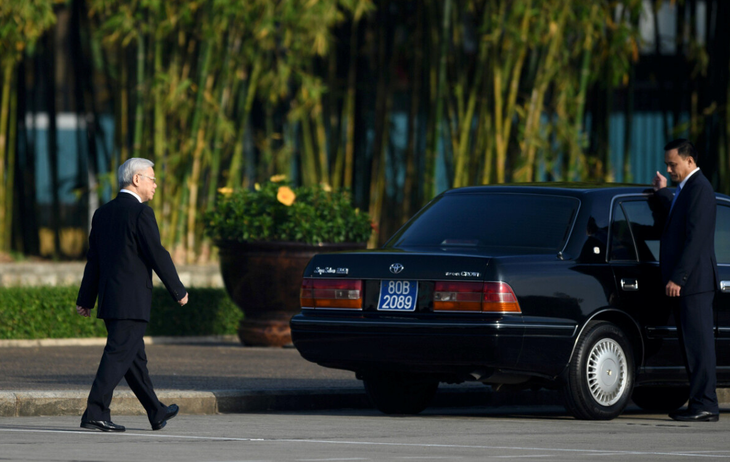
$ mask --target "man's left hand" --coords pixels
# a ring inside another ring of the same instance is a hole
[[[665,288],[665,292],[668,297],[678,297],[680,296],[681,286],[677,284],[672,281],[669,281],[666,286]]]

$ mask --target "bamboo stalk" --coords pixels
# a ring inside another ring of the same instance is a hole
[[[135,120],[132,155],[134,157],[141,157],[141,147],[143,136],[144,112],[143,108],[144,104],[145,82],[145,38],[140,30],[137,34],[136,77],[136,89]]]
[[[118,165],[120,165],[128,159],[128,110],[128,77],[127,79],[128,69],[126,55],[126,48],[121,45],[120,74],[120,80],[119,84],[120,92],[120,116],[119,125],[120,141],[119,139],[120,153],[119,164],[114,166],[114,173]],[[118,188],[116,175],[113,175],[115,179],[113,188],[116,192]]]
[[[0,181],[5,182],[6,176],[5,168],[7,159],[8,147],[8,122],[10,107],[10,96],[12,75],[14,63],[9,59],[3,61],[2,97],[0,107]],[[6,202],[7,189],[3,186],[0,190],[0,231],[0,250],[9,250],[10,236],[7,232],[7,222],[8,212]]]
[[[484,162],[482,171],[481,184],[490,184],[491,180],[493,159],[491,154],[496,151],[493,145],[494,138],[490,136],[492,125],[491,113],[487,108],[488,104],[484,104],[482,107],[479,126],[481,127],[483,121],[485,128],[482,135],[485,144],[484,149]]]
[[[624,124],[625,128],[624,139],[623,170],[623,182],[630,183],[633,181],[631,166],[631,155],[632,135],[634,111],[634,66],[630,70],[630,76],[627,93]]]
[[[255,96],[257,86],[262,68],[260,60],[256,60],[253,64],[253,68],[251,72],[247,83],[242,85],[247,87],[247,91],[241,91],[238,101],[238,106],[243,107],[243,113],[240,117],[238,130],[236,134],[236,140],[230,168],[230,174],[226,187],[231,188],[241,185],[240,174],[242,167],[243,145],[243,140],[249,119]]]
[[[153,104],[153,162],[157,165],[164,161],[165,153],[165,136],[166,124],[162,99],[163,93],[159,87],[155,87],[155,91],[152,92]],[[162,180],[159,187],[162,193],[159,200],[153,204],[156,216],[161,217],[161,233],[163,236],[166,225],[166,220],[163,220],[163,204],[168,188],[165,169],[160,169],[159,174]],[[153,78],[156,79],[163,73],[163,46],[162,39],[156,35],[153,42],[154,52]],[[161,2],[159,9],[162,9],[163,5]]]
[[[583,54],[580,77],[580,84],[576,99],[575,129],[577,137],[577,141],[570,144],[569,149],[570,155],[568,169],[566,176],[567,181],[573,181],[578,180],[583,173],[579,167],[581,153],[580,152],[581,138],[583,135],[583,123],[587,89],[590,78],[590,68],[591,54],[593,46],[593,30],[594,20],[598,10],[598,4],[592,6],[589,18],[587,18],[583,48]]]
[[[186,249],[186,262],[190,264],[195,262],[196,258],[195,250],[196,246],[195,231],[197,210],[198,188],[201,174],[202,152],[204,148],[204,128],[202,127],[198,130],[196,146],[194,153],[192,166],[188,184],[188,211]]]
[[[318,176],[315,163],[314,162],[315,157],[314,152],[313,138],[309,119],[305,111],[304,112],[300,119],[303,139],[303,155],[301,156],[303,184],[309,186],[314,185],[318,183]]]
[[[353,21],[352,28],[350,35],[350,61],[348,74],[347,93],[343,111],[345,112],[343,116],[346,121],[346,134],[344,154],[344,176],[343,185],[347,188],[351,188],[354,171],[355,133],[356,126],[355,117],[356,82],[357,62],[357,58],[359,54],[358,45],[358,38],[357,34],[359,27],[360,18],[355,17]]]
[[[473,124],[476,116],[476,106],[482,84],[484,80],[484,70],[488,56],[489,45],[484,40],[480,45],[480,50],[476,65],[474,76],[460,129],[460,137],[455,158],[455,170],[454,174],[453,187],[465,186],[469,184],[469,169],[468,169],[470,153],[469,142]]]
[[[341,145],[340,126],[340,122],[337,93],[338,83],[337,77],[338,59],[337,49],[329,54],[328,62],[327,89],[326,98],[328,115],[329,127],[328,153],[330,178],[325,178],[323,181],[330,184],[336,189],[340,187],[343,167],[343,156],[338,155],[339,147]]]
[[[514,181],[532,181],[534,170],[537,147],[535,139],[540,128],[540,118],[543,107],[543,100],[556,68],[558,51],[565,26],[565,22],[570,10],[569,3],[563,2],[563,7],[560,13],[560,17],[545,55],[543,65],[536,76],[532,93],[530,105],[528,112],[526,129],[522,146],[524,165],[513,174]]]
[[[325,126],[321,101],[317,100],[313,111],[312,118],[316,127],[316,139],[318,152],[319,176],[319,183],[324,183],[328,184],[329,180],[329,167]]]
[[[9,133],[7,147],[7,165],[8,165],[4,189],[10,193],[6,195],[5,232],[5,247],[6,251],[10,251],[12,247],[12,236],[14,204],[15,193],[14,189],[16,169],[16,144],[17,124],[18,112],[17,114],[18,95],[18,91],[11,91]],[[12,86],[17,87],[17,84]]]
[[[512,122],[515,116],[515,111],[520,82],[524,63],[526,58],[528,49],[526,45],[520,48],[517,59],[515,59],[511,76],[505,114],[502,128],[503,132],[502,139],[508,142],[510,137]],[[521,42],[526,43],[528,39],[530,20],[531,4],[529,3],[525,6],[521,27]],[[504,149],[506,153],[507,148],[505,145]]]
[[[273,147],[274,124],[273,118],[275,111],[272,101],[268,100],[264,102],[265,108],[265,133],[261,155],[260,164],[260,174],[262,179],[268,178],[274,174],[273,169],[274,160]],[[315,161],[315,159],[311,159],[311,163]]]
[[[408,123],[407,141],[405,153],[406,171],[404,183],[401,221],[406,222],[415,211],[417,200],[417,196],[414,186],[414,178],[416,170],[416,131],[415,127],[419,114],[421,100],[420,98],[421,92],[423,56],[423,1],[416,2],[416,27],[414,39],[415,41],[413,57],[413,80],[411,86],[411,106]]]
[[[214,206],[221,166],[223,147],[222,133],[233,85],[235,74],[231,68],[231,55],[230,50],[234,47],[229,43],[225,50],[225,55],[223,67],[225,78],[223,82],[219,87],[219,106],[216,116],[214,134],[213,148],[211,156],[211,165],[209,175],[209,186],[206,201],[206,210],[211,210]]]
[[[435,116],[432,140],[432,146],[426,150],[426,154],[424,176],[424,185],[423,190],[425,199],[431,199],[435,194],[435,163],[441,137],[441,130],[443,119],[443,105],[446,82],[446,69],[448,49],[451,4],[451,0],[444,0],[441,32],[441,45],[439,59],[437,93],[435,107]]]

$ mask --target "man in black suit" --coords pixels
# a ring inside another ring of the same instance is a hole
[[[677,193],[673,195],[667,188],[667,179],[658,172],[653,181],[653,188],[664,209],[668,212],[661,239],[660,258],[660,268],[666,296],[671,297],[677,302],[676,317],[690,384],[689,409],[669,414],[674,419],[680,421],[718,421],[719,413],[716,391],[716,369],[713,316],[713,302],[718,279],[714,245],[714,237],[716,214],[716,203],[713,188],[697,166],[697,154],[695,148],[688,140],[678,139],[665,145],[665,165],[672,181],[678,183]]]
[[[107,341],[81,422],[83,428],[122,432],[126,428],[111,422],[109,409],[114,389],[123,377],[145,409],[153,430],[159,430],[178,413],[178,405],[166,406],[159,401],[154,391],[148,372],[143,337],[150,315],[152,296],[152,269],[158,275],[173,298],[182,306],[188,302],[188,295],[178,276],[170,255],[162,246],[154,212],[145,203],[153,198],[157,187],[152,162],[146,159],[131,158],[118,168],[118,180],[122,189],[115,199],[99,208],[94,214],[89,240],[89,251],[76,306],[78,314],[88,318],[98,297],[98,318],[103,319],[108,332]]]

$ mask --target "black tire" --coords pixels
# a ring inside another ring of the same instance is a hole
[[[575,418],[587,420],[610,420],[620,415],[627,405],[634,387],[634,376],[635,372],[634,357],[630,343],[622,330],[613,324],[606,322],[598,322],[591,325],[581,334],[565,376],[565,382],[562,393],[566,407]]]
[[[645,410],[663,412],[668,412],[676,410],[683,406],[689,398],[689,387],[659,387],[645,386],[634,388],[631,399],[636,405]]]
[[[404,377],[391,377],[381,376],[379,377],[364,377],[364,383],[365,389],[373,406],[385,414],[417,414],[421,412],[429,405],[436,393],[438,386],[438,380],[408,378]]]

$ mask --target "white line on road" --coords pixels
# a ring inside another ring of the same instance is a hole
[[[56,430],[5,428],[0,428],[0,432],[35,433],[52,433],[91,436],[105,436],[118,435],[122,437],[139,437],[161,439],[181,439],[223,441],[299,443],[331,445],[352,445],[375,446],[406,447],[465,449],[508,450],[519,451],[532,451],[554,453],[569,453],[602,455],[627,455],[650,456],[683,457],[724,458],[729,459],[729,454],[723,451],[720,455],[702,451],[701,453],[685,452],[630,451],[559,448],[545,448],[500,446],[445,444],[432,444],[362,441],[348,441],[307,439],[251,438],[200,436],[161,434],[157,432],[153,433],[135,433],[129,432],[115,433],[79,430]]]
[[[323,459],[296,459],[297,461],[302,462],[331,462],[350,461],[354,461],[371,460],[373,459],[365,458],[329,458]]]

